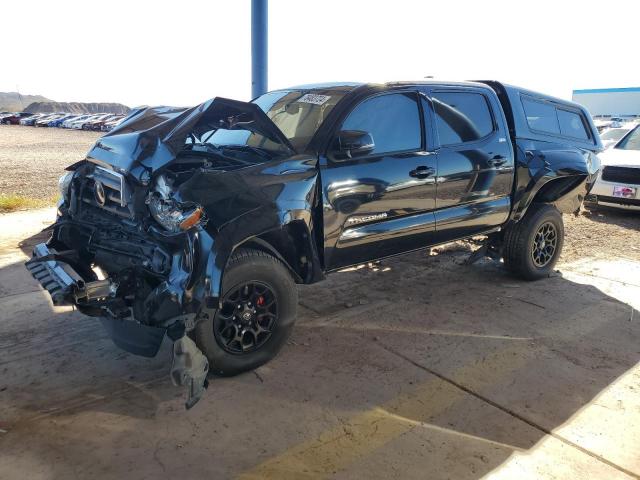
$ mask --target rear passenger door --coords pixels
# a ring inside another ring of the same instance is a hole
[[[438,168],[436,204],[436,237],[439,242],[467,236],[499,226],[507,220],[510,210],[510,202],[514,176],[514,157],[503,113],[497,99],[485,89],[469,87],[443,87],[430,89],[429,95],[433,105],[437,142]]]

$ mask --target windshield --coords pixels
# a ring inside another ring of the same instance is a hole
[[[333,90],[314,89],[312,90],[292,90],[268,92],[257,98],[252,102],[258,105],[281,131],[297,151],[303,151],[307,146],[329,113],[346,92]],[[202,135],[201,142],[216,146],[246,146],[281,153],[285,151],[281,145],[257,133],[237,128],[233,130],[220,130]]]
[[[610,129],[601,134],[601,139],[604,140],[618,140],[623,137],[626,132],[628,132],[628,129]]]
[[[615,146],[616,149],[627,150],[640,150],[640,127],[635,127],[628,135]]]

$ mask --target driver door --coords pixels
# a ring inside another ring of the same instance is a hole
[[[424,128],[428,103],[414,91],[398,91],[374,95],[357,104],[345,117],[337,133],[332,149],[322,163],[321,172],[323,188],[325,247],[325,260],[327,268],[331,270],[419,248],[430,243],[434,239],[435,223],[433,211],[435,207],[437,163],[435,153],[428,149],[429,143]],[[374,145],[370,151],[349,156],[335,150],[339,144],[338,137],[340,131],[360,131],[370,134]]]

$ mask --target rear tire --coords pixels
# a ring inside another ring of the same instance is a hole
[[[254,369],[273,359],[281,349],[291,333],[296,317],[298,297],[296,285],[287,268],[277,259],[262,251],[250,249],[242,249],[232,255],[225,272],[222,285],[221,307],[214,316],[198,323],[195,330],[195,342],[208,358],[211,372],[225,376],[230,376]]]
[[[529,209],[524,218],[507,230],[505,234],[503,248],[503,257],[505,266],[509,271],[526,280],[535,280],[548,277],[553,270],[558,260],[562,250],[564,241],[564,227],[561,213],[554,206],[547,204],[533,204]]]

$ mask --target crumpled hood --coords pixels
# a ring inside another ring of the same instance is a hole
[[[250,130],[283,145],[293,153],[294,149],[288,140],[280,130],[256,104],[218,97],[191,108],[159,107],[140,108],[130,113],[121,124],[99,139],[86,155],[88,160],[114,169],[122,173],[130,173],[140,181],[144,173],[150,174],[172,161],[183,148],[190,132],[197,136],[217,128]]]
[[[640,168],[640,150],[627,150],[612,148],[603,152],[598,155],[603,166],[620,166]]]

